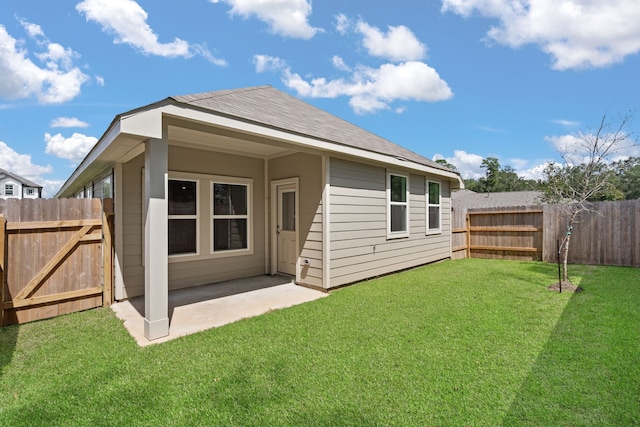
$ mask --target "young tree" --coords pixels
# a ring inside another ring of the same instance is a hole
[[[603,198],[614,190],[615,172],[614,168],[610,167],[613,159],[636,144],[632,139],[632,133],[627,130],[633,117],[633,111],[620,117],[617,121],[609,121],[604,114],[596,131],[587,133],[580,132],[571,139],[573,143],[557,149],[562,159],[562,164],[550,163],[544,170],[545,181],[542,187],[543,194],[542,200],[548,203],[562,205],[566,223],[566,234],[563,238],[560,253],[562,257],[563,267],[562,283],[569,283],[567,272],[567,263],[573,227],[580,218],[580,214],[596,212],[591,202]]]

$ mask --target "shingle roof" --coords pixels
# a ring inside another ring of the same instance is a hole
[[[188,95],[174,96],[168,98],[177,102],[287,131],[373,152],[392,156],[439,169],[449,171],[446,167],[396,144],[287,94],[270,86],[258,86],[248,88],[225,90]]]
[[[25,186],[39,188],[43,188],[43,187],[29,180],[19,176],[15,174],[4,169],[0,168],[0,175],[5,175],[17,181],[23,185]]]

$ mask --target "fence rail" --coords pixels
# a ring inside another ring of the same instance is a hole
[[[557,242],[565,237],[567,232],[566,218],[560,205],[545,205],[532,207],[514,207],[471,209],[464,211],[454,211],[452,238],[452,259],[469,257],[538,260],[554,263],[557,259]],[[640,199],[631,201],[597,202],[592,205],[595,212],[583,214],[573,228],[569,256],[570,263],[640,267]]]
[[[0,200],[0,285],[1,293],[0,304],[1,326],[36,320],[110,304],[112,292],[112,214],[112,202],[105,199],[104,207],[100,199],[37,199],[33,200]]]

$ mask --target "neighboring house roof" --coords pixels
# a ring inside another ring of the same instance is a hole
[[[31,187],[39,188],[43,188],[43,187],[29,180],[19,176],[15,174],[4,169],[0,168],[0,179],[2,179],[4,175],[5,176],[10,178],[18,182],[24,186]]]
[[[542,193],[538,191],[525,191],[507,192],[485,193],[477,193],[470,190],[460,190],[452,192],[452,206],[456,209],[490,208],[497,207],[509,207],[537,205],[542,204],[540,200]]]
[[[285,93],[270,86],[252,87],[169,97],[177,102],[266,125],[344,145],[408,160],[442,170],[452,171],[444,166],[348,122]]]
[[[61,188],[56,197],[72,194],[76,182],[93,178],[115,161],[120,161],[133,153],[145,140],[162,137],[162,115],[168,116],[244,132],[244,134],[266,136],[273,139],[317,149],[381,161],[391,165],[435,173],[463,185],[459,173],[300,100],[270,86],[251,87],[169,97],[155,103],[144,106],[116,116],[104,134]]]

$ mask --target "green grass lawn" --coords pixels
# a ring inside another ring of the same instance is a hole
[[[570,278],[585,290],[577,294],[549,292],[546,287],[558,279],[556,267],[550,264],[470,259],[435,264],[340,289],[326,298],[146,348],[139,348],[110,309],[99,309],[0,330],[0,425],[213,425],[262,426],[287,425],[333,426],[398,425],[440,426],[525,425],[537,426],[578,425],[640,425],[640,270],[629,268],[570,266]]]

